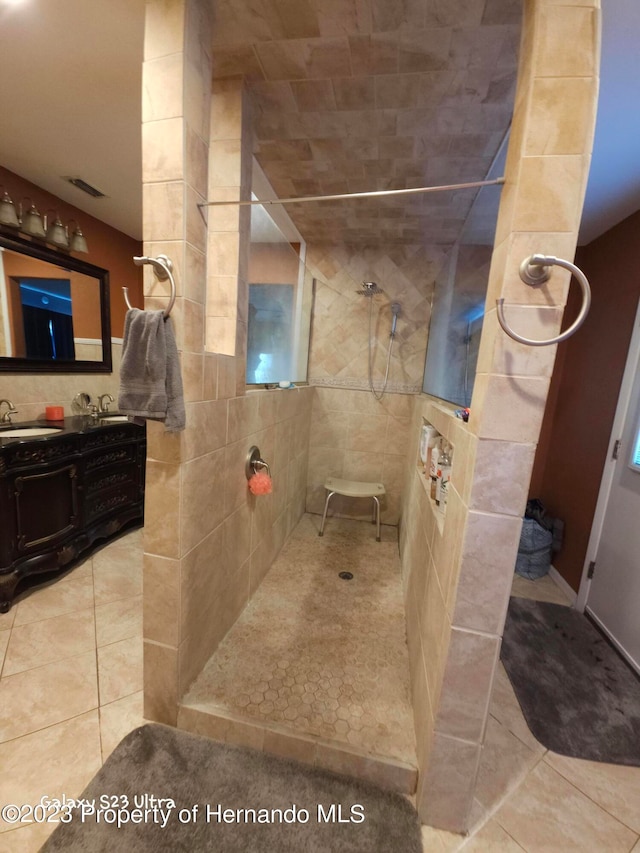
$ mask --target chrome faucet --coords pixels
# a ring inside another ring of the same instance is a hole
[[[0,423],[11,424],[11,415],[19,412],[15,408],[12,402],[6,399],[0,399],[0,409],[2,406],[2,404],[6,404],[8,408],[5,412],[0,415]]]
[[[114,398],[111,394],[107,393],[99,396],[98,399],[98,411],[103,412],[108,412],[110,403],[114,403]],[[107,402],[104,403],[105,398],[107,398]]]

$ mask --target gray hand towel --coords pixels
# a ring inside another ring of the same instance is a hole
[[[156,420],[164,422],[166,431],[179,431],[185,428],[185,413],[181,373],[177,348],[170,318],[164,319],[163,311],[144,311],[134,308],[126,313],[125,322],[118,403],[120,411],[136,420]]]

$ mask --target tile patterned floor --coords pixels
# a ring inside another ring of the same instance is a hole
[[[405,636],[403,600],[396,528],[383,525],[382,542],[375,542],[374,528],[367,523],[331,518],[323,538],[318,537],[319,517],[305,514],[250,603],[185,697],[184,704],[240,717],[356,748],[364,753],[416,766],[415,745],[410,697],[408,653]],[[340,579],[339,572],[352,572],[353,580]]]
[[[0,802],[36,802],[44,792],[51,796],[79,794],[123,736],[142,722],[141,661],[141,577],[140,532],[134,532],[101,550],[63,578],[23,594],[8,614],[0,614],[0,662],[4,661],[0,684]],[[604,853],[640,853],[640,768],[621,767],[567,758],[547,751],[529,732],[506,674],[501,668],[495,683],[491,712],[474,813],[474,830],[467,838],[423,827],[424,853],[522,853],[563,853],[574,850]],[[0,853],[37,853],[53,825],[33,825],[17,829],[0,824]],[[516,581],[517,594],[563,602],[562,593],[548,577],[524,587]],[[354,565],[367,565],[356,556]]]
[[[473,829],[467,838],[423,826],[423,848],[426,853],[550,853],[568,853],[572,851],[597,851],[601,853],[640,853],[640,769],[580,760],[558,755],[548,750],[535,739],[529,730],[504,668],[500,665],[494,685],[487,735],[480,769],[473,814]],[[548,575],[534,582],[514,576],[513,595],[568,605],[565,594]]]
[[[118,743],[129,731],[143,723],[142,712],[142,556],[141,531],[132,531],[97,551],[94,555],[57,580],[49,580],[20,594],[9,613],[0,616],[0,803],[36,803],[42,795],[77,797]],[[35,824],[19,827],[0,822],[0,853],[36,853],[55,824]]]

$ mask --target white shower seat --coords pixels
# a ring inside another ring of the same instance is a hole
[[[380,509],[379,496],[386,494],[384,485],[380,483],[353,481],[337,478],[328,478],[325,482],[324,487],[328,493],[326,498],[319,536],[323,536],[325,523],[330,501],[334,494],[359,498],[372,498],[374,503],[374,516],[373,520],[376,524],[376,541],[381,542],[380,527]]]

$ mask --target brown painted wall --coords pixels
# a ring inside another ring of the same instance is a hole
[[[300,260],[299,255],[299,244],[271,243],[252,243],[250,248],[248,272],[248,279],[249,283],[274,284],[297,284],[298,280]]]
[[[588,277],[592,288],[593,300],[589,316],[578,333],[559,347],[531,482],[530,495],[541,499],[549,512],[565,520],[565,538],[562,551],[554,557],[554,566],[576,592],[579,586],[630,340],[640,292],[640,281],[637,274],[640,252],[637,236],[640,228],[640,211],[576,252],[576,263]],[[580,297],[579,288],[573,283],[569,297],[566,326],[575,317]]]
[[[122,295],[122,286],[128,286],[132,305],[143,308],[142,281],[142,269],[133,265],[132,256],[142,254],[141,243],[84,212],[0,166],[0,182],[9,194],[16,205],[25,197],[31,198],[42,215],[49,209],[57,210],[64,224],[73,219],[78,221],[85,235],[90,253],[75,256],[90,263],[108,270],[110,275],[110,296],[112,336],[122,337],[126,308]]]

